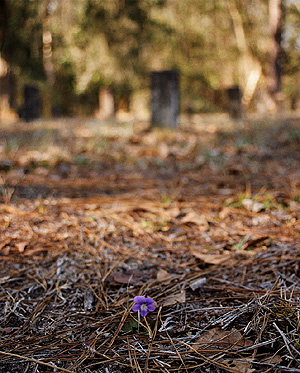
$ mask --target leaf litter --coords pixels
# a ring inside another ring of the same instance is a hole
[[[299,142],[290,134],[300,130],[300,122],[292,119],[283,123],[263,123],[247,122],[240,128],[212,117],[212,126],[199,119],[192,124],[187,122],[179,130],[149,129],[142,123],[100,123],[76,120],[23,123],[1,128],[0,163],[7,165],[1,169],[0,238],[0,307],[1,311],[0,372],[60,371],[65,372],[187,372],[295,372],[300,371],[299,302],[299,255],[300,205]],[[135,295],[146,295],[154,299],[157,308],[144,320],[137,320],[131,309]],[[47,147],[42,140],[40,150],[32,140],[35,133],[47,135]],[[9,139],[19,145],[14,149],[5,148]]]

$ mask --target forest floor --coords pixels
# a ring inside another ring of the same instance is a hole
[[[43,372],[300,372],[300,167],[300,119],[246,121],[242,124],[230,122],[225,116],[202,116],[193,118],[179,129],[148,129],[144,122],[101,122],[97,120],[72,120],[40,121],[0,126],[0,373]],[[136,295],[145,295],[154,299],[157,308],[143,319],[131,310]]]

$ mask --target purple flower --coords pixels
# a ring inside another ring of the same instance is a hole
[[[147,315],[148,311],[154,311],[156,307],[153,303],[154,303],[154,300],[152,298],[148,298],[144,296],[137,296],[135,297],[134,298],[134,302],[137,303],[133,305],[132,310],[136,312],[139,311],[141,312],[141,316],[144,317]]]

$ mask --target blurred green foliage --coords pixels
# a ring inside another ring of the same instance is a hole
[[[97,109],[99,88],[108,86],[113,92],[117,103],[123,100],[129,100],[132,93],[149,87],[149,71],[160,69],[179,69],[181,73],[182,107],[189,112],[216,111],[224,109],[223,87],[238,84],[245,88],[246,82],[240,67],[242,58],[254,61],[261,66],[262,75],[260,80],[261,88],[265,87],[268,70],[269,43],[270,39],[268,24],[268,0],[249,1],[237,0],[110,0],[106,1],[90,0],[6,0],[6,23],[1,26],[5,31],[5,40],[1,55],[8,63],[17,78],[19,86],[27,82],[36,83],[42,90],[47,91],[49,83],[45,71],[45,41],[46,19],[49,23],[51,35],[51,54],[48,58],[53,65],[55,79],[52,103],[58,114],[66,115],[89,114]],[[299,37],[300,17],[300,9],[296,1],[286,1],[284,43],[286,53],[284,61],[284,93],[293,101],[300,97],[298,79],[299,75],[300,43]],[[236,7],[246,39],[247,52],[243,53],[236,35],[230,6]]]

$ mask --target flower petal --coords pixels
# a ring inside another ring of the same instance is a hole
[[[141,311],[141,316],[144,317],[147,315],[147,310],[141,310],[140,313]]]
[[[151,298],[145,298],[145,303],[148,305],[154,303],[154,300]]]
[[[134,298],[134,302],[136,303],[143,304],[141,303],[146,303],[146,299],[145,296],[135,296]]]
[[[153,311],[157,308],[156,307],[154,304],[150,304],[147,306],[148,310],[148,311],[152,312]]]
[[[141,305],[142,304],[134,304],[132,308],[133,311],[136,312],[140,309]]]

